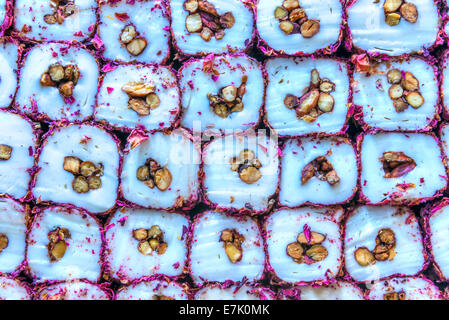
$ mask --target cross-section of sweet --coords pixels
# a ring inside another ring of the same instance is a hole
[[[0,199],[0,272],[4,274],[15,274],[19,273],[25,258],[25,248],[26,226],[29,213],[26,211],[25,207],[18,203],[5,197],[4,199]]]
[[[414,204],[437,196],[441,190],[445,188],[447,179],[438,140],[433,134],[407,133],[389,133],[369,134],[359,137],[358,146],[360,154],[361,176],[360,180],[362,193],[360,198],[372,204],[391,203],[399,204],[404,203]]]
[[[85,279],[94,282],[99,280],[101,273],[101,263],[100,259],[102,248],[102,241],[99,223],[92,217],[81,211],[73,209],[67,209],[63,207],[48,207],[50,208],[35,212],[36,215],[31,226],[27,241],[28,245],[27,250],[27,260],[30,271],[34,279],[39,282],[48,281],[65,281],[75,279]]]
[[[349,87],[349,78],[346,64],[337,60],[321,58],[274,58],[266,61],[266,68],[268,75],[268,82],[265,107],[267,124],[282,136],[289,136],[316,133],[336,134],[343,130],[349,113],[348,107]]]
[[[135,143],[136,133],[131,135],[128,141],[128,148],[124,160],[121,178],[121,192],[126,199],[141,206],[160,209],[179,208],[189,208],[195,204],[199,196],[199,173],[200,155],[198,147],[194,144],[185,130],[177,130],[170,134],[156,133],[144,136],[142,141]]]
[[[0,133],[0,194],[7,194],[18,199],[25,197],[28,191],[28,187],[31,179],[30,171],[33,166],[35,149],[37,144],[37,138],[34,133],[33,124],[27,118],[11,112],[4,111],[0,111],[0,125],[2,129]]]
[[[264,88],[264,83],[262,67],[257,61],[242,54],[237,55],[209,56],[202,59],[192,60],[184,64],[180,71],[180,87],[182,94],[182,100],[183,116],[180,124],[193,131],[221,132],[234,130],[244,130],[252,128],[258,124],[260,110],[263,104]]]
[[[110,300],[113,294],[111,290],[104,285],[95,284],[85,281],[71,281],[69,282],[59,282],[52,284],[44,285],[36,288],[36,299],[39,300]]]
[[[172,0],[170,3],[171,15],[172,19],[171,28],[175,46],[183,53],[187,55],[200,55],[210,53],[240,52],[245,50],[251,43],[253,36],[253,12],[250,6],[245,1],[237,0],[222,1],[216,0]]]
[[[277,146],[274,140],[264,135],[251,135],[228,136],[215,139],[203,149],[204,171],[204,190],[208,202],[219,207],[243,211],[249,211],[253,214],[261,213],[269,208],[271,198],[276,191],[279,172],[279,163]]]
[[[266,47],[263,47],[266,54],[270,55],[274,52],[292,55],[311,54],[318,51],[334,52],[337,49],[342,37],[343,14],[343,8],[341,0],[326,0],[317,2],[313,0],[259,0],[256,6],[257,14],[257,19],[256,23],[258,32]]]
[[[384,279],[396,275],[414,275],[421,271],[425,264],[425,252],[423,246],[421,233],[417,218],[411,210],[405,207],[379,206],[360,206],[350,213],[345,226],[345,267],[350,276],[357,281],[364,282]]]
[[[405,277],[403,278],[394,278],[384,281],[377,282],[370,286],[367,296],[367,299],[372,300],[443,300],[443,295],[436,285],[429,280],[423,277]]]
[[[276,297],[275,293],[271,290],[267,288],[261,286],[253,285],[246,283],[243,285],[228,284],[226,285],[214,284],[210,284],[202,287],[195,293],[194,298],[196,300],[274,300]]]
[[[164,2],[159,0],[131,1],[120,0],[118,1],[105,1],[100,6],[100,22],[98,30],[98,34],[101,39],[104,50],[102,54],[106,59],[127,62],[136,61],[144,63],[163,63],[167,60],[169,53],[169,40],[170,36],[169,27],[169,21]]]
[[[128,286],[120,288],[116,296],[116,300],[187,300],[189,297],[187,293],[188,287],[186,284],[182,284],[174,281],[156,280],[152,280],[148,281],[143,281],[136,284],[132,284]]]
[[[274,276],[283,282],[290,283],[317,282],[336,277],[342,265],[342,243],[339,228],[340,219],[343,213],[343,209],[338,207],[326,209],[310,207],[305,207],[301,209],[281,209],[268,216],[265,225],[268,259]]]
[[[72,120],[81,120],[92,116],[94,108],[97,89],[99,72],[96,60],[87,50],[77,46],[57,43],[48,43],[33,47],[27,52],[25,61],[20,73],[19,87],[15,101],[16,107],[25,113],[37,118],[57,120],[63,119]]]
[[[86,124],[82,125],[72,125],[60,127],[52,127],[41,148],[38,161],[39,170],[36,176],[33,194],[39,203],[67,203],[84,209],[92,213],[104,213],[113,207],[117,198],[119,158],[117,142],[113,136],[100,127]]]
[[[11,278],[6,276],[0,276],[0,300],[32,300],[32,292],[28,285],[16,279]]]
[[[339,281],[339,282],[332,284],[320,286],[319,287],[313,286],[306,286],[300,287],[300,296],[301,300],[363,300],[364,296],[362,290],[357,286],[350,282],[343,281]]]
[[[15,4],[14,21],[15,31],[19,36],[40,41],[70,41],[74,40],[81,41],[91,36],[95,32],[97,2],[93,0],[18,0]]]
[[[357,188],[357,179],[358,173],[356,155],[354,148],[348,139],[337,137],[319,139],[306,137],[308,138],[292,139],[287,140],[282,151],[281,162],[281,177],[279,198],[281,204],[290,207],[295,207],[307,203],[328,205],[347,202],[352,198]]]
[[[438,14],[437,4],[432,0],[412,0],[408,1],[398,0],[384,0],[380,1],[364,0],[349,0],[347,4],[348,25],[353,46],[357,49],[370,53],[397,56],[416,52],[421,54],[424,48],[429,48],[436,42],[440,24]]]
[[[245,216],[239,217],[235,217],[219,212],[209,211],[202,214],[195,219],[193,226],[193,232],[190,250],[190,261],[191,273],[195,283],[202,283],[206,281],[214,281],[222,283],[229,281],[240,281],[243,279],[250,281],[258,281],[263,275],[265,255],[264,253],[262,236],[257,223],[254,219]]]
[[[154,65],[148,66],[137,64],[122,64],[115,69],[106,73],[98,94],[98,103],[95,109],[95,118],[100,121],[120,129],[130,130],[139,125],[144,126],[146,130],[161,130],[172,126],[177,118],[180,109],[179,105],[180,95],[176,75],[174,71],[166,67]]]
[[[438,81],[436,76],[437,70],[425,60],[420,58],[410,58],[406,60],[393,60],[385,62],[372,61],[364,69],[356,68],[352,84],[353,90],[353,104],[360,106],[360,115],[356,116],[364,127],[365,130],[376,129],[391,131],[396,130],[420,131],[429,129],[435,125],[439,109],[438,103],[439,97]]]
[[[178,276],[182,274],[187,260],[187,242],[189,219],[182,214],[140,209],[127,209],[123,208],[116,211],[107,224],[105,257],[106,271],[111,277],[123,283],[130,283],[138,279],[155,275]]]

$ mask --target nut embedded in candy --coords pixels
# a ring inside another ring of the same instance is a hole
[[[170,186],[173,178],[170,171],[166,168],[161,167],[158,162],[151,158],[149,158],[144,165],[139,167],[136,172],[136,176],[138,180],[144,182],[145,185],[152,189],[156,186],[160,191],[166,191]]]
[[[229,85],[220,89],[218,95],[209,94],[207,95],[211,109],[216,115],[222,118],[227,118],[231,114],[235,112],[241,112],[244,107],[242,99],[246,91],[246,87],[247,77],[248,76],[244,75],[241,80],[241,84],[238,88],[233,85]]]
[[[307,244],[311,245],[320,244],[325,241],[326,237],[326,236],[320,233],[312,231],[311,233],[310,231],[310,236],[308,239],[303,231],[298,235],[297,240],[300,244]]]
[[[61,24],[65,21],[65,18],[73,15],[79,11],[79,9],[74,3],[74,1],[58,1],[52,0],[50,6],[54,11],[50,14],[45,14],[43,18],[44,22],[51,25],[56,23]]]
[[[360,247],[354,252],[354,256],[356,261],[359,265],[364,267],[375,264],[376,260],[370,250],[365,247]]]
[[[417,8],[414,4],[410,3],[405,3],[401,6],[400,11],[400,12],[403,18],[407,21],[411,23],[415,23],[417,21],[418,17],[418,12]]]
[[[332,164],[329,162],[325,156],[319,156],[306,165],[302,170],[301,175],[301,184],[303,185],[308,182],[311,178],[315,176],[322,181],[326,181],[332,186],[340,182],[340,179],[337,173],[334,169]]]
[[[419,91],[419,80],[410,72],[402,72],[397,69],[393,69],[388,71],[387,75],[387,79],[388,83],[392,84],[389,89],[389,96],[393,102],[393,106],[398,113],[404,112],[410,106],[416,109],[420,108],[424,104],[425,100]]]
[[[127,25],[122,31],[120,35],[120,41],[125,44],[127,44],[131,42],[137,35],[137,33],[135,27],[132,25]]]
[[[13,149],[11,146],[4,144],[0,144],[0,160],[1,160],[5,161],[10,159]]]
[[[423,105],[425,101],[421,94],[418,92],[411,92],[407,94],[405,98],[408,104],[414,108],[417,109]]]
[[[65,156],[63,163],[63,169],[69,173],[73,174],[74,178],[72,182],[72,189],[76,192],[81,194],[89,192],[91,190],[95,190],[101,188],[102,183],[100,178],[103,174],[103,165],[100,163],[97,167],[93,162],[89,161],[83,161],[77,157],[71,156]]]
[[[220,242],[223,242],[223,246],[226,253],[230,262],[234,264],[238,262],[242,259],[243,255],[242,243],[245,241],[245,237],[239,233],[236,229],[224,229],[220,236]]]
[[[411,171],[417,166],[414,160],[406,155],[402,152],[395,152],[389,151],[383,153],[383,156],[379,160],[383,165],[383,169],[385,173],[383,178],[396,178],[401,177],[405,175]]]
[[[379,261],[393,260],[396,254],[394,250],[396,243],[396,238],[394,232],[389,228],[383,228],[378,231],[378,234],[375,240],[375,248],[371,251],[365,247],[358,247],[354,253],[354,257],[356,261],[360,266],[364,267],[375,264],[378,260]]]
[[[73,95],[75,87],[80,77],[80,72],[77,66],[71,64],[64,66],[59,63],[54,64],[50,65],[46,72],[43,73],[40,78],[40,82],[41,86],[48,87],[57,87],[60,93],[63,98],[71,98]]]
[[[317,34],[320,30],[320,24],[319,20],[313,19],[312,19],[305,21],[301,26],[301,33],[304,38],[310,38]]]
[[[152,85],[147,83],[139,82],[128,82],[127,84],[123,85],[121,89],[129,96],[128,105],[129,108],[134,111],[140,116],[147,116],[150,114],[150,110],[159,107],[160,103],[160,100],[155,91],[156,88]]]
[[[286,35],[299,33],[305,38],[310,38],[317,34],[320,30],[320,21],[315,19],[309,19],[304,9],[300,5],[299,1],[295,0],[285,0],[281,6],[276,7],[274,12],[274,16],[279,22],[279,27]]]
[[[418,16],[418,12],[417,8],[414,4],[401,0],[385,0],[383,7],[385,16],[385,21],[389,26],[394,26],[399,24],[402,18],[410,23],[416,23]]]
[[[141,228],[133,230],[132,235],[135,240],[139,241],[137,248],[140,253],[144,255],[152,255],[153,252],[157,252],[158,256],[164,254],[168,248],[168,244],[164,240],[164,233],[158,225],[153,225],[149,229]]]
[[[262,175],[259,169],[263,166],[262,165],[255,155],[254,151],[247,149],[245,149],[240,152],[239,156],[231,158],[230,162],[231,166],[231,170],[238,172],[240,179],[247,184],[252,184],[258,181],[262,176]]]
[[[199,5],[197,0],[186,0],[183,4],[185,10],[191,13],[195,13],[198,9]]]
[[[126,48],[129,53],[134,56],[138,56],[144,51],[147,46],[147,40],[141,37],[137,37],[132,40],[126,45]]]
[[[402,81],[402,86],[405,90],[410,91],[415,91],[419,90],[419,82],[418,80],[413,74],[409,72],[405,72],[404,78]]]
[[[326,248],[324,246],[320,245],[313,245],[313,246],[309,248],[306,252],[306,256],[307,256],[313,260],[313,261],[318,262],[323,260],[328,256],[328,252]]]
[[[48,255],[50,259],[50,262],[54,262],[58,261],[63,258],[68,248],[68,244],[66,240],[71,239],[71,233],[67,228],[63,228],[57,227],[48,233],[49,242],[47,245]]]
[[[403,1],[404,0],[386,0],[384,3],[383,7],[385,12],[388,13],[396,12],[401,6]]]
[[[387,79],[388,83],[393,84],[399,84],[402,80],[402,74],[400,70],[396,69],[392,69],[388,71],[387,75]]]
[[[384,294],[383,297],[384,300],[405,300],[406,298],[406,293],[402,291],[398,292],[389,292]]]
[[[0,253],[5,249],[8,247],[9,241],[8,237],[5,234],[1,233],[0,234]]]
[[[287,255],[293,259],[293,261],[299,264],[304,263],[308,264],[312,264],[323,260],[327,258],[328,254],[328,250],[322,244],[326,239],[326,235],[313,231],[305,224],[302,232],[298,234],[296,242],[289,243],[286,249]]]

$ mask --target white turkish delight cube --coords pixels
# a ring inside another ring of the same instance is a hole
[[[59,282],[38,288],[36,295],[38,300],[110,300],[112,296],[112,291],[104,286],[84,281],[72,281],[68,282]]]
[[[186,285],[181,284],[174,281],[156,280],[149,281],[143,281],[136,284],[132,284],[126,287],[120,288],[116,296],[116,300],[188,300],[188,295],[186,292]]]

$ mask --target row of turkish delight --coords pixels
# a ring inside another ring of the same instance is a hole
[[[101,76],[96,59],[86,50],[80,47],[53,43],[33,47],[25,54],[19,72],[16,60],[20,51],[14,43],[7,43],[0,50],[0,56],[2,60],[0,106],[5,107],[12,106],[36,120],[46,121],[57,120],[76,121],[94,119],[114,128],[129,131],[138,126],[142,126],[147,130],[162,130],[180,125],[192,132],[225,133],[256,128],[262,120],[280,136],[295,136],[309,134],[337,134],[346,132],[349,117],[353,116],[365,130],[410,131],[423,131],[432,129],[440,118],[440,99],[447,115],[449,106],[445,93],[449,91],[448,67],[449,60],[445,54],[439,75],[437,66],[428,60],[414,57],[409,59],[379,62],[371,61],[355,61],[355,66],[343,60],[327,58],[275,58],[267,60],[264,67],[255,60],[243,54],[217,56],[188,60],[177,73],[168,67],[153,65],[129,64],[102,67]]]
[[[104,227],[93,217],[79,210],[60,207],[35,208],[32,212],[12,200],[5,199],[0,202],[0,271],[5,274],[17,275],[20,270],[30,276],[37,288],[56,282],[82,280],[97,283],[101,278],[115,280],[124,285],[134,284],[164,276],[177,281],[189,276],[194,287],[203,289],[214,283],[223,285],[244,282],[255,284],[268,281],[282,287],[289,298],[297,285],[333,286],[337,279],[365,285],[376,298],[391,286],[399,289],[393,291],[407,299],[442,297],[437,287],[421,276],[430,262],[436,271],[433,277],[440,281],[449,279],[449,259],[446,253],[449,246],[446,241],[449,219],[449,198],[422,209],[420,221],[408,207],[378,206],[360,206],[346,211],[340,207],[325,208],[309,207],[276,210],[259,222],[249,216],[233,216],[217,211],[207,211],[196,216],[192,222],[183,214],[143,209],[120,208],[109,218]],[[359,290],[348,290],[348,294],[359,294]],[[143,290],[150,296],[149,287]]]
[[[90,124],[53,126],[43,138],[42,144],[38,147],[32,124],[17,114],[3,111],[0,115],[0,122],[2,126],[0,152],[0,192],[22,200],[35,200],[39,203],[68,204],[96,214],[106,213],[122,202],[155,209],[190,209],[200,200],[215,207],[255,214],[265,212],[275,205],[294,207],[306,204],[329,205],[348,203],[360,191],[357,199],[370,204],[402,203],[415,204],[440,196],[447,186],[445,165],[449,142],[447,141],[449,126],[445,125],[441,128],[441,150],[439,140],[432,133],[383,133],[360,135],[356,149],[348,138],[338,137],[287,139],[280,148],[275,140],[260,132],[256,135],[236,135],[220,137],[200,147],[184,129],[167,134],[158,132],[150,134],[135,130],[129,137],[127,147],[121,152],[116,137],[99,126]]]
[[[438,0],[418,0],[414,1],[392,0],[379,1],[363,0],[324,0],[319,2],[312,0],[260,0],[256,1],[246,0],[172,0],[168,1],[84,0],[61,1],[51,0],[16,0],[14,6],[11,0],[1,0],[2,31],[12,25],[12,34],[28,41],[83,41],[90,38],[106,59],[128,61],[135,59],[147,63],[166,61],[170,50],[170,38],[173,38],[174,47],[185,55],[198,55],[210,53],[241,52],[256,44],[267,56],[278,53],[292,55],[319,52],[335,52],[343,40],[346,47],[377,54],[396,55],[417,52],[441,43],[446,30],[444,25],[447,21],[443,3]]]

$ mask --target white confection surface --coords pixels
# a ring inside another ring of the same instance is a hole
[[[270,300],[274,298],[270,292],[264,292],[264,288],[253,288],[246,284],[239,288],[235,285],[230,286],[226,288],[223,288],[219,286],[206,286],[197,291],[195,295],[195,300],[259,300],[270,299]]]
[[[132,4],[128,4],[126,0],[122,0],[115,4],[103,4],[100,9],[100,21],[98,34],[104,44],[105,49],[102,55],[108,59],[129,62],[134,60],[145,63],[161,63],[166,59],[169,54],[169,41],[170,37],[168,16],[161,1],[156,0],[142,1],[137,1]],[[119,40],[121,32],[129,24],[133,24],[140,36],[146,39],[147,45],[143,52],[138,56],[134,56],[129,53]],[[129,18],[125,21],[121,21],[115,14],[127,14]]]
[[[272,128],[281,136],[298,135],[303,135],[318,132],[324,132],[330,134],[335,134],[342,130],[346,120],[348,111],[349,81],[346,64],[337,60],[320,58],[273,58],[266,61],[266,68],[268,76],[268,82],[265,105],[267,120]],[[284,104],[284,99],[287,94],[292,94],[298,97],[302,96],[305,88],[310,87],[311,72],[314,68],[318,71],[321,79],[328,79],[335,84],[335,90],[331,94],[334,99],[334,108],[332,112],[321,114],[315,122],[308,122],[298,119],[294,109],[288,109]]]
[[[356,189],[357,183],[357,163],[355,150],[348,140],[338,138],[324,138],[320,139],[307,137],[299,139],[291,139],[287,141],[282,152],[281,163],[280,200],[281,204],[291,207],[295,207],[305,203],[322,204],[328,205],[344,202],[350,199]],[[301,177],[303,168],[308,164],[319,156],[324,156],[332,165],[341,181],[332,186],[326,181],[321,181],[317,177],[313,177],[304,184],[301,184]]]
[[[150,281],[143,281],[120,289],[116,296],[116,300],[159,300],[157,296],[165,296],[171,298],[175,300],[187,300],[188,296],[181,285],[174,282],[169,282],[158,280],[154,280]]]
[[[98,280],[101,274],[101,264],[100,257],[102,245],[100,226],[94,218],[77,210],[68,210],[62,207],[51,207],[39,213],[35,219],[28,237],[27,259],[31,272],[37,281],[84,279],[94,282]],[[67,228],[70,233],[70,238],[64,240],[68,246],[63,257],[59,260],[54,262],[50,261],[49,251],[47,246],[49,243],[48,234],[58,228]]]
[[[163,208],[167,209],[175,206],[182,199],[186,201],[197,201],[199,194],[199,177],[200,151],[187,136],[185,131],[181,129],[167,135],[158,132],[150,135],[148,139],[142,142],[134,149],[130,149],[129,153],[125,155],[121,177],[121,191],[126,199],[142,206],[154,208]],[[136,173],[139,167],[145,164],[148,158],[156,160],[162,168],[165,166],[170,172],[172,176],[172,181],[169,188],[164,191],[160,191],[156,186],[152,189],[147,186],[141,181],[137,179]]]
[[[26,234],[26,217],[25,208],[14,201],[5,198],[0,200],[0,234],[5,235],[8,239],[8,246],[0,252],[0,272],[5,273],[10,273],[16,271],[24,260],[25,258],[25,248],[26,244],[25,240]]]
[[[114,206],[117,197],[119,157],[117,143],[109,133],[97,126],[86,125],[72,125],[65,127],[57,127],[43,144],[39,159],[38,166],[41,168],[37,175],[37,180],[33,192],[35,198],[43,202],[69,203],[93,213],[103,213]],[[105,169],[101,177],[101,187],[83,194],[77,193],[72,189],[73,174],[62,169],[65,156],[74,156],[84,161],[92,161],[97,167],[101,163]]]
[[[101,286],[85,282],[76,281],[72,282],[64,282],[47,286],[42,289],[39,293],[40,300],[109,300],[109,297],[103,289],[102,291]]]
[[[95,118],[100,121],[104,120],[113,126],[118,127],[124,127],[132,129],[138,125],[143,125],[147,131],[170,127],[175,120],[179,112],[179,100],[180,98],[176,75],[172,70],[164,66],[124,65],[120,65],[114,70],[106,73],[99,91],[97,105],[95,109]],[[140,116],[133,110],[128,107],[129,96],[121,88],[130,82],[141,82],[155,86],[155,92],[160,100],[160,105],[156,108],[150,110],[149,116]]]
[[[336,217],[342,214],[338,213],[332,215],[324,208],[305,207],[298,209],[282,209],[275,212],[269,216],[265,224],[267,235],[267,242],[269,262],[274,271],[275,275],[283,281],[291,283],[317,281],[336,277],[342,264],[342,243],[338,220],[337,222]],[[326,236],[325,240],[320,244],[328,250],[328,255],[325,259],[311,264],[303,263],[297,263],[286,253],[287,247],[290,243],[296,242],[298,235],[302,232],[305,225],[310,226],[310,231],[319,233]],[[340,207],[337,211],[344,211]]]
[[[301,300],[363,300],[364,298],[363,294],[360,288],[356,287],[355,285],[348,282],[339,282],[327,286],[323,286],[317,287],[309,286],[301,287]]]
[[[12,101],[17,87],[17,79],[18,67],[18,48],[16,44],[7,42],[0,45],[0,64],[2,67],[0,71],[0,108],[8,107]],[[0,11],[0,17],[2,16]]]
[[[217,132],[219,130],[232,133],[232,130],[245,130],[254,127],[259,122],[259,113],[263,104],[264,94],[264,81],[262,67],[259,62],[244,55],[226,55],[214,57],[212,68],[220,73],[217,79],[212,73],[207,73],[203,71],[203,64],[210,58],[206,58],[189,62],[183,66],[180,72],[180,86],[182,94],[182,100],[183,116],[181,122],[182,126],[195,131],[205,131],[205,130]],[[215,95],[219,93],[220,89],[233,84],[237,89],[241,84],[243,76],[247,76],[246,92],[243,96],[242,101],[244,106],[242,112],[233,112],[228,117],[223,118],[215,114],[210,106],[209,100],[207,96],[209,94]]]
[[[88,37],[95,30],[96,18],[96,9],[97,5],[95,0],[76,0],[72,2],[78,7],[78,11],[74,14],[65,18],[63,24],[47,24],[44,20],[44,16],[48,14],[53,14],[53,10],[50,5],[51,1],[47,0],[17,0],[15,4],[15,28],[19,33],[25,25],[31,27],[31,31],[24,33],[25,37],[36,40],[51,41],[69,41],[74,40],[81,41]]]
[[[439,94],[438,87],[438,81],[435,68],[420,58],[412,58],[402,62],[392,61],[388,61],[388,68],[386,62],[376,66],[376,72],[369,74],[365,74],[354,72],[353,95],[353,103],[362,107],[364,120],[369,127],[387,130],[424,130],[436,116],[438,109]],[[393,101],[389,95],[389,89],[391,85],[387,80],[387,72],[394,69],[411,73],[419,80],[419,91],[424,99],[424,103],[420,108],[415,109],[411,106],[403,112],[397,113],[393,105]]]
[[[436,211],[432,213],[429,219],[430,233],[430,240],[432,253],[435,261],[444,277],[449,279],[449,244],[447,240],[449,233],[449,206],[443,206]]]
[[[346,269],[350,276],[357,281],[366,282],[385,278],[397,274],[410,275],[414,275],[421,271],[425,263],[424,259],[422,238],[419,225],[416,217],[413,212],[405,207],[379,206],[360,206],[350,215],[346,222],[345,243],[345,259]],[[395,233],[396,244],[394,250],[396,254],[392,260],[378,261],[375,264],[361,267],[355,259],[354,254],[357,249],[361,247],[365,247],[369,250],[373,250],[375,246],[375,241],[379,231],[384,228],[389,228]]]
[[[279,169],[278,147],[276,143],[273,139],[261,134],[257,135],[241,135],[229,136],[218,138],[213,141],[203,149],[204,172],[205,176],[204,181],[205,196],[212,202],[221,207],[241,209],[250,207],[255,211],[263,211],[267,209],[270,195],[271,197],[276,191],[278,181]],[[245,149],[252,150],[263,166],[259,169],[261,177],[258,181],[252,184],[247,184],[240,179],[238,172],[232,171],[230,161],[233,157],[237,157]]]
[[[432,197],[441,189],[446,186],[446,172],[441,157],[441,151],[438,144],[433,135],[414,133],[393,133],[368,134],[364,137],[361,149],[361,182],[363,194],[371,204],[380,203],[385,200],[401,201]],[[405,175],[394,178],[384,178],[384,173],[382,162],[378,159],[382,157],[384,152],[402,152],[407,156],[412,158],[416,162],[416,167]]]
[[[368,284],[368,289],[370,289],[367,299],[372,300],[384,300],[384,294],[395,292],[400,293],[405,293],[405,300],[442,300],[442,296],[437,286],[436,286],[429,280],[419,277],[406,277],[404,278],[393,278],[388,280],[375,282],[372,286]]]
[[[445,111],[449,113],[449,72],[448,68],[449,62],[449,50],[447,50],[441,58],[443,62],[441,65],[440,69],[442,74],[441,87],[442,102],[443,106],[445,109]],[[448,28],[447,25],[446,28]]]
[[[320,49],[324,49],[338,42],[342,23],[342,6],[340,0],[323,0],[319,1],[313,0],[301,0],[300,5],[305,11],[309,19],[320,20],[320,31],[311,38],[305,38],[299,33],[286,35],[279,27],[279,21],[274,17],[275,8],[282,5],[282,0],[259,0],[257,7],[257,29],[261,38],[273,49],[278,51],[282,51],[290,55],[301,53],[311,54]]]
[[[0,194],[8,194],[15,198],[19,198],[23,197],[27,194],[28,186],[31,178],[30,174],[27,170],[31,169],[34,163],[33,152],[34,154],[36,138],[34,134],[32,125],[27,120],[16,114],[5,111],[0,111],[0,126],[3,130],[0,130],[0,144],[4,144],[12,147],[12,152],[9,160],[0,161]]]
[[[105,260],[111,275],[115,278],[125,282],[156,274],[163,274],[167,276],[179,276],[182,272],[187,258],[186,233],[189,222],[188,218],[181,214],[142,209],[123,209],[116,212],[107,227],[106,238],[107,247]],[[144,255],[138,251],[138,242],[133,236],[133,230],[141,228],[149,229],[154,225],[159,226],[163,233],[163,241],[167,243],[168,247],[165,253],[160,256],[157,252],[153,252],[149,255]]]
[[[263,247],[263,242],[261,233],[255,220],[249,217],[243,216],[240,218],[229,216],[220,212],[208,211],[195,221],[190,254],[191,275],[196,283],[202,283],[205,281],[213,281],[224,282],[228,280],[235,281],[240,281],[245,278],[249,281],[257,281],[263,276],[265,255]],[[230,261],[220,240],[221,232],[226,229],[234,229],[246,239],[242,244],[242,259],[234,264]]]
[[[54,120],[64,119],[73,120],[81,120],[93,114],[98,83],[99,72],[97,63],[94,57],[87,50],[65,44],[55,43],[49,43],[33,47],[27,54],[22,68],[20,73],[19,88],[16,96],[15,103],[19,109],[25,113],[34,113],[33,103],[35,103],[38,112]],[[80,72],[80,77],[73,90],[73,94],[74,102],[71,104],[66,102],[60,93],[58,88],[49,86],[45,87],[40,84],[40,79],[42,74],[48,71],[49,66],[56,63],[59,63],[64,66],[71,64],[76,65]]]
[[[429,47],[435,42],[439,28],[439,21],[437,7],[432,0],[418,0],[410,1],[417,7],[418,13],[418,18],[416,23],[410,23],[402,18],[399,24],[394,26],[388,25],[385,21],[383,6],[384,1],[375,2],[371,0],[357,0],[354,5],[348,7],[348,23],[353,39],[353,45],[369,52],[386,54],[392,56],[398,56],[406,53],[410,53],[420,51],[425,47]]]
[[[31,300],[31,297],[28,292],[25,288],[19,281],[3,276],[0,279],[0,300]]]
[[[231,29],[225,29],[225,36],[220,40],[216,40],[213,36],[208,43],[202,39],[199,33],[189,33],[186,28],[186,18],[189,14],[183,7],[184,0],[170,0],[171,16],[177,18],[172,20],[171,28],[173,33],[175,45],[184,53],[190,55],[194,55],[204,53],[224,53],[234,51],[242,51],[249,45],[253,35],[253,14],[250,8],[246,6],[241,0],[230,0],[226,1],[216,0],[208,0],[209,3],[213,4],[220,15],[231,11],[235,19],[235,23]]]

